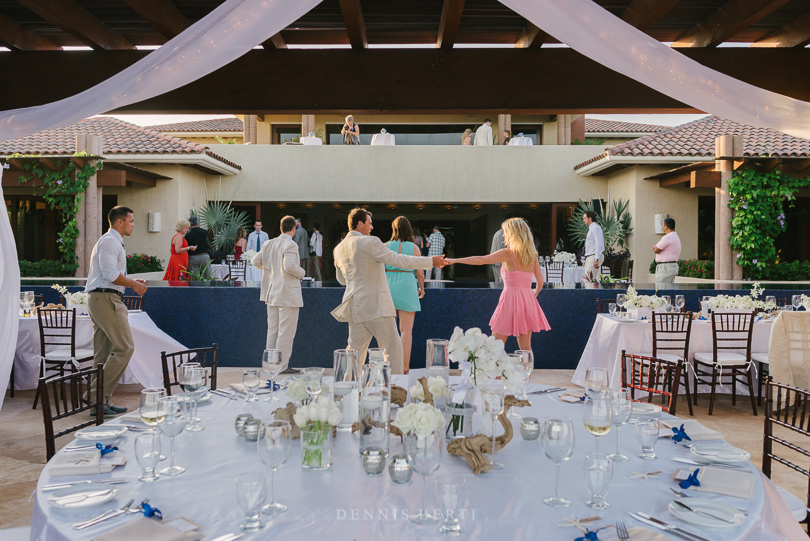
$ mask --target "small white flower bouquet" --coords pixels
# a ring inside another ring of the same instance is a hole
[[[309,404],[299,407],[293,416],[293,420],[301,430],[302,444],[302,467],[306,470],[321,470],[331,468],[331,435],[332,427],[336,426],[342,419],[342,412],[333,399],[325,396],[320,396]]]
[[[410,403],[398,409],[396,419],[391,423],[405,434],[409,434],[416,435],[419,440],[423,440],[425,437],[434,432],[444,432],[446,420],[444,415],[438,408],[426,403]]]
[[[75,305],[79,305],[83,306],[87,304],[87,293],[84,291],[79,291],[74,293],[70,293],[67,288],[58,284],[53,284],[51,288],[60,292],[65,299],[66,303]]]
[[[302,405],[307,403],[309,399],[309,395],[306,389],[306,385],[304,379],[301,377],[295,377],[289,381],[286,393],[288,397],[296,403]]]
[[[248,265],[249,263],[250,265],[253,258],[258,252],[255,250],[248,250],[242,254],[241,258],[247,261]]]
[[[555,262],[563,262],[567,264],[575,264],[577,260],[576,254],[568,252],[562,251],[555,251],[552,256],[552,260]]]
[[[310,404],[299,407],[293,417],[294,422],[302,429],[311,430],[322,430],[330,428],[337,425],[340,421],[343,414],[333,399],[322,395]]]
[[[720,295],[709,298],[708,305],[713,311],[753,311],[759,309],[772,310],[777,308],[774,302],[766,302],[759,299],[764,290],[758,282],[753,284],[750,295],[743,296],[739,295],[734,296],[726,295]]]
[[[656,295],[639,295],[633,286],[628,286],[626,293],[624,307],[628,309],[639,308],[649,308],[652,310],[665,306],[666,302],[663,298]]]
[[[440,397],[444,397],[448,404],[452,397],[452,391],[448,386],[447,382],[442,376],[437,376],[435,377],[428,377],[428,388],[433,397],[434,401]],[[417,402],[424,402],[425,398],[422,384],[418,382],[409,389],[412,401]]]
[[[463,376],[469,376],[473,385],[477,386],[482,385],[494,379],[505,378],[509,381],[515,379],[511,373],[516,369],[504,349],[504,343],[491,336],[484,335],[479,328],[473,328],[463,331],[460,327],[456,327],[448,345],[448,352],[451,361],[459,363],[462,367]]]

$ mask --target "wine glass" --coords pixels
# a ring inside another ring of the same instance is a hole
[[[616,303],[619,308],[623,308],[626,301],[626,294],[621,293],[623,294],[617,294]]]
[[[685,304],[685,299],[684,295],[676,295],[675,298],[675,307],[677,308],[678,312],[683,312],[683,311]]]
[[[268,402],[276,402],[280,399],[274,395],[274,380],[285,368],[282,356],[281,351],[276,349],[267,349],[263,351],[262,360],[262,368],[268,375],[270,390],[270,395],[263,401]]]
[[[262,505],[266,498],[266,479],[264,474],[259,472],[243,473],[236,477],[236,489],[237,503],[245,514],[245,522],[239,527],[243,531],[256,531],[261,530],[264,526],[261,520]]]
[[[519,398],[528,400],[527,389],[534,367],[534,356],[532,350],[517,350],[514,352],[520,356],[520,361],[523,368],[526,385],[523,388]]]
[[[311,367],[309,368],[303,368],[302,370],[305,383],[306,389],[310,397],[310,403],[323,391],[323,378],[324,368],[320,367]]]
[[[669,312],[671,307],[671,297],[668,295],[663,295],[662,298],[664,300],[664,304],[663,309],[664,307],[664,312]]]
[[[248,369],[243,371],[243,385],[245,389],[246,397],[246,402],[254,402],[258,401],[257,394],[261,384],[260,371],[257,369]]]
[[[609,504],[605,500],[613,475],[613,464],[610,458],[599,452],[585,455],[585,462],[586,478],[588,489],[591,495],[591,499],[586,502],[588,506],[595,509],[602,510],[609,508]]]
[[[609,303],[608,306],[608,310],[610,315],[615,317],[617,309],[617,304],[615,303]]]
[[[611,403],[610,399],[604,398],[595,398],[590,396],[586,398],[583,411],[583,422],[586,429],[596,437],[596,452],[599,453],[599,439],[610,431],[613,419]]]
[[[450,368],[448,352],[449,341],[442,339],[428,339],[426,342],[426,372],[428,377],[442,377],[449,385],[449,372]]]
[[[561,419],[545,419],[542,426],[541,437],[541,446],[546,456],[555,463],[555,496],[543,498],[544,503],[553,507],[569,507],[572,501],[559,496],[559,477],[562,462],[570,459],[574,449],[575,440],[573,422],[569,417]]]
[[[159,400],[167,396],[166,388],[149,388],[141,390],[139,412],[142,422],[152,428],[152,432],[158,433],[157,426],[160,420],[158,413],[159,409]],[[161,453],[160,458],[161,461],[168,458]]]
[[[625,462],[629,461],[629,457],[621,454],[619,450],[619,432],[622,425],[626,424],[629,419],[632,412],[632,402],[629,400],[627,391],[622,390],[620,391],[611,391],[610,395],[612,411],[612,420],[613,424],[616,428],[616,453],[607,456],[614,462]]]
[[[418,514],[410,516],[410,521],[420,525],[435,524],[439,519],[429,513],[426,506],[427,488],[427,477],[435,472],[440,468],[443,457],[442,451],[445,444],[444,429],[434,431],[420,438],[414,434],[408,434],[405,439],[404,449],[412,469],[423,477],[423,495],[421,508]]]
[[[188,414],[186,401],[180,399],[176,397],[165,397],[159,399],[157,416],[158,418],[158,427],[162,433],[170,438],[170,466],[160,471],[161,474],[168,475],[178,475],[184,472],[186,468],[175,465],[174,442],[175,437],[185,429]]]
[[[599,367],[592,367],[587,369],[586,374],[586,392],[588,396],[599,398],[605,395],[609,388],[607,369]]]
[[[359,394],[358,367],[356,350],[350,349],[339,349],[334,351],[333,358],[334,374],[333,395],[336,403],[344,415],[341,419],[341,423],[337,425],[337,431],[350,431],[352,424],[357,417]]]
[[[774,296],[766,296],[765,300],[766,304],[769,308],[768,312],[772,314],[777,308],[776,297]]]
[[[654,447],[659,437],[659,426],[657,418],[656,419],[640,420],[636,425],[636,433],[639,441],[642,447],[642,453],[638,455],[640,459],[651,460],[658,458],[654,452]]]
[[[459,522],[459,517],[464,507],[465,493],[465,481],[462,476],[454,475],[448,475],[446,476],[439,476],[436,481],[436,491],[438,503],[444,511],[445,519],[438,532],[453,535],[458,535],[464,532]]]
[[[21,291],[20,294],[20,308],[19,313],[20,317],[24,317],[27,316],[27,309],[26,292]]]
[[[285,464],[289,457],[291,450],[291,425],[285,421],[273,421],[261,426],[262,435],[258,438],[258,453],[260,460],[271,469],[271,502],[260,509],[263,514],[274,516],[285,513],[288,509],[286,505],[276,502],[274,486],[275,471]]]
[[[792,295],[792,305],[794,309],[794,311],[798,311],[801,305],[801,295]]]
[[[484,385],[482,394],[482,398],[485,412],[490,415],[492,423],[492,458],[490,463],[491,469],[496,470],[503,469],[505,466],[495,460],[496,456],[496,448],[495,425],[497,417],[504,412],[504,401],[505,395],[502,381],[494,380]]]
[[[180,366],[179,381],[188,398],[192,404],[192,410],[189,416],[191,423],[185,430],[197,432],[205,429],[199,425],[197,417],[198,401],[208,392],[207,377],[207,371],[203,366],[185,364]]]
[[[515,386],[518,390],[517,397],[522,399],[525,395],[527,389],[528,379],[525,374],[523,367],[521,356],[518,352],[508,354],[509,360],[515,366],[515,370],[523,375],[522,376]],[[510,410],[507,414],[507,418],[511,420],[521,420],[522,416],[516,412],[516,408],[510,408]]]
[[[138,435],[135,440],[135,449],[136,461],[143,471],[138,480],[142,482],[151,482],[156,480],[160,477],[155,473],[155,469],[160,459],[161,453],[161,440],[159,432],[147,431]]]

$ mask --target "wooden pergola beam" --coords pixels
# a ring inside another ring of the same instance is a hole
[[[97,187],[126,187],[126,182],[127,172],[123,170],[118,170],[107,168],[105,168],[97,172]]]
[[[645,32],[675,5],[680,0],[634,0],[624,11],[621,16],[624,21]]]
[[[532,23],[527,21],[526,25],[522,31],[515,45],[516,48],[540,48],[545,43],[549,41],[550,36]]]
[[[810,12],[808,12],[774,32],[754,43],[751,47],[804,47],[810,44]]]
[[[444,0],[437,40],[436,44],[437,48],[452,49],[455,44],[458,31],[463,11],[465,0]]]
[[[261,44],[266,49],[288,49],[286,41],[280,32],[271,37],[266,41]]]
[[[61,50],[61,47],[36,33],[29,30],[8,17],[4,15],[0,14],[0,41],[10,48],[23,51],[56,50]]]
[[[112,29],[73,0],[16,0],[21,4],[44,19],[68,33],[78,40],[93,48],[111,50],[136,48],[131,43]]]
[[[679,38],[672,46],[677,47],[715,47],[724,42],[789,2],[791,0],[732,0],[702,22]]]
[[[340,6],[350,43],[353,49],[364,49],[368,48],[368,42],[360,0],[339,0]]]
[[[135,12],[160,33],[169,40],[177,36],[190,26],[189,21],[170,0],[124,0]]]
[[[706,169],[704,170],[699,170],[685,171],[674,174],[664,179],[659,180],[659,186],[663,188],[685,184],[690,188],[711,188],[720,186],[720,172]]]

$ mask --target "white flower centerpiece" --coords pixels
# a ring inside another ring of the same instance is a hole
[[[304,405],[309,403],[310,396],[306,389],[306,385],[302,376],[291,378],[289,381],[286,392],[287,397],[291,399],[298,406]]]
[[[633,286],[629,286],[626,290],[624,307],[634,319],[651,319],[652,315],[652,311],[665,306],[666,302],[663,298],[656,295],[639,295]]]
[[[445,427],[445,418],[443,413],[437,408],[427,403],[421,402],[413,402],[400,408],[397,413],[396,417],[392,424],[396,427],[400,429],[405,437],[411,436],[416,438],[417,442],[417,447],[424,446],[426,438],[431,434],[438,431],[443,431]]]
[[[84,291],[79,291],[74,293],[70,293],[67,288],[58,284],[53,284],[52,289],[58,290],[65,300],[67,309],[71,309],[76,308],[76,315],[89,315],[87,308],[87,293]]]
[[[775,302],[767,302],[759,299],[764,290],[757,281],[753,285],[749,295],[737,295],[733,296],[727,295],[719,295],[710,298],[707,304],[712,311],[721,312],[748,312],[760,309],[769,310],[777,309]]]
[[[577,259],[575,254],[573,253],[562,251],[555,251],[552,256],[552,260],[555,262],[563,262],[570,265],[576,264]]]
[[[293,420],[301,430],[302,460],[302,469],[307,470],[325,470],[331,467],[332,435],[332,428],[338,424],[342,417],[342,412],[333,399],[325,396],[321,396],[311,403],[300,407],[293,416]]]
[[[255,250],[250,249],[252,250],[248,250],[242,254],[241,258],[245,260],[246,260],[247,264],[251,264],[253,258],[258,252]]]
[[[448,386],[447,382],[442,376],[436,376],[434,377],[427,377],[428,389],[433,397],[434,402],[437,398],[442,397],[448,402],[452,399],[453,392]],[[409,393],[413,402],[424,402],[425,399],[423,386],[418,382],[409,389]]]

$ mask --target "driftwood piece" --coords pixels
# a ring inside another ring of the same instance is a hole
[[[273,413],[275,420],[287,421],[291,426],[291,439],[299,439],[302,430],[296,424],[293,417],[297,411],[297,407],[293,402],[288,402],[286,407],[276,409]],[[332,436],[337,437],[337,426],[332,426]]]
[[[423,402],[434,406],[433,396],[429,389],[428,381],[425,377],[421,377],[418,381],[422,386],[423,390],[424,398]]]
[[[475,475],[487,472],[492,468],[490,461],[484,454],[492,451],[492,441],[490,437],[481,434],[471,437],[452,440],[448,445],[447,450],[450,454],[464,458],[472,468]],[[504,411],[497,417],[504,429],[504,434],[495,438],[495,444],[496,450],[500,450],[510,442],[513,436],[512,424],[507,418],[510,407],[522,407],[531,405],[527,400],[520,400],[511,395],[506,395],[504,402]]]
[[[391,403],[400,406],[400,407],[404,405],[407,399],[407,390],[401,387],[392,384],[391,395]]]
[[[384,428],[384,424],[378,421],[374,421],[368,415],[359,422],[352,423],[352,433],[362,429],[364,434],[367,434],[371,432],[372,428]],[[398,436],[403,440],[403,434],[400,429],[389,422],[389,433]]]

